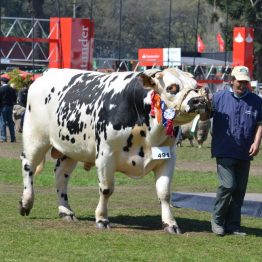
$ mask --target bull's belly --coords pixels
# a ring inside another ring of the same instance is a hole
[[[120,157],[117,159],[116,166],[116,171],[122,172],[126,175],[131,178],[135,178],[136,179],[141,178],[146,175],[152,171],[158,166],[162,164],[164,160],[153,160],[151,156],[146,157],[142,158],[138,156],[134,156],[126,157]]]
[[[52,140],[51,141],[51,145],[63,155],[67,156],[68,157],[77,161],[91,163],[95,163],[96,150],[95,149],[95,143],[77,143],[73,145],[72,143],[58,141],[54,139]]]

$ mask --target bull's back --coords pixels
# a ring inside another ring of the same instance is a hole
[[[82,156],[86,147],[91,146],[84,143],[82,143],[83,138],[75,137],[66,135],[67,129],[66,123],[59,123],[58,117],[59,115],[58,108],[60,107],[62,111],[64,106],[63,101],[63,95],[65,94],[64,87],[70,87],[73,83],[72,79],[77,78],[77,76],[81,76],[86,71],[67,69],[51,69],[46,72],[30,86],[28,94],[27,107],[27,113],[25,117],[23,139],[24,137],[24,145],[26,149],[32,140],[38,140],[43,141],[43,144],[48,144],[54,146],[56,149],[65,154],[74,154]],[[77,150],[72,150],[72,146],[76,146]]]

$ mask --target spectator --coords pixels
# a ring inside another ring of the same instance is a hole
[[[18,105],[19,105],[24,108],[26,108],[27,98],[28,91],[28,87],[26,86],[22,88],[18,93],[18,100],[17,98]],[[24,120],[25,110],[23,110],[21,114],[20,124],[18,132],[19,131],[21,133],[23,128],[23,124]]]
[[[242,232],[240,227],[241,221],[241,209],[246,191],[250,166],[250,161],[258,154],[262,133],[262,99],[258,96],[248,90],[248,85],[250,81],[249,71],[247,67],[241,66],[237,66],[232,70],[231,77],[231,90],[226,90],[215,93],[212,100],[213,130],[211,149],[212,157],[216,157],[219,185],[214,206],[213,216],[211,222],[212,230],[214,233],[223,236],[225,233],[243,236],[247,234]]]
[[[7,142],[6,127],[7,126],[8,126],[11,140],[11,142],[16,142],[15,133],[14,122],[12,116],[13,107],[16,102],[16,90],[11,87],[8,83],[9,80],[6,78],[1,78],[0,97],[0,102],[1,108],[0,106],[1,124],[0,128],[1,130],[1,137],[0,141],[3,142]]]

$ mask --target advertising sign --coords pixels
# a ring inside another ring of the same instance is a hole
[[[181,48],[164,48],[163,51],[163,65],[166,66],[180,66],[181,64]]]
[[[162,64],[163,58],[163,49],[161,48],[154,48],[150,49],[139,49],[138,52],[138,56],[139,64],[142,66],[149,66],[158,65]]]
[[[94,28],[93,23],[90,19],[72,18],[50,18],[50,38],[51,40],[49,50],[49,54],[50,58],[49,67],[60,68],[70,68],[87,70],[91,70],[92,68],[93,51],[94,47]]]
[[[251,77],[252,76],[253,68],[253,58],[254,38],[254,29],[252,28],[240,27],[236,27],[234,28],[233,37],[233,64],[234,66],[239,65],[243,65],[249,68],[250,72]]]
[[[154,48],[150,49],[139,49],[138,51],[138,55],[139,65],[144,66],[176,66],[181,65],[181,49],[179,48]]]

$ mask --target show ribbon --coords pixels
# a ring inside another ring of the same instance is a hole
[[[151,116],[156,117],[158,123],[162,122],[161,121],[162,116],[161,103],[161,99],[159,95],[160,94],[157,94],[154,90],[151,95],[151,113],[150,111]]]
[[[174,108],[166,108],[165,102],[161,101],[162,119],[163,125],[166,130],[166,135],[173,137],[174,135],[174,127],[173,120],[174,120],[176,115],[175,110]]]

